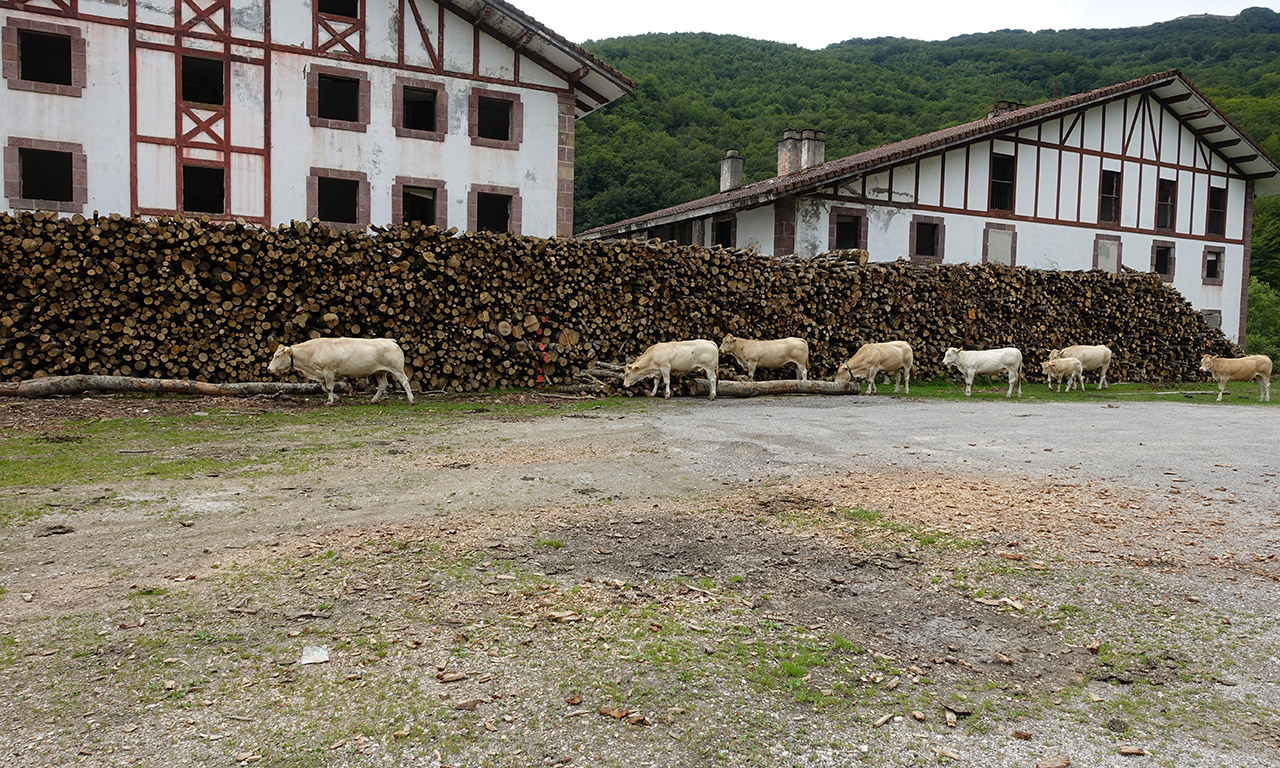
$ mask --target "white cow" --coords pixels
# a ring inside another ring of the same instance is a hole
[[[1050,389],[1052,390],[1056,379],[1058,386],[1058,391],[1062,391],[1062,378],[1066,376],[1067,380],[1066,392],[1071,391],[1073,384],[1079,379],[1081,391],[1083,389],[1082,364],[1078,359],[1071,357],[1057,357],[1042,363],[1042,372],[1047,375]]]
[[[1272,360],[1267,355],[1253,355],[1240,358],[1223,358],[1207,354],[1202,357],[1200,371],[1209,372],[1219,385],[1217,401],[1221,401],[1228,381],[1247,381],[1258,379],[1260,386],[1260,402],[1269,402],[1272,370],[1273,366]]]
[[[807,380],[807,368],[809,356],[809,348],[806,340],[796,337],[791,337],[773,340],[756,340],[739,338],[726,334],[719,348],[720,355],[732,355],[738,363],[747,369],[748,378],[753,381],[756,368],[776,369],[792,363],[797,367],[797,380]]]
[[[896,341],[863,344],[851,358],[840,365],[834,379],[835,383],[841,384],[858,379],[867,379],[870,383],[868,393],[876,394],[876,377],[881,372],[894,375],[895,394],[898,390],[900,381],[905,380],[905,393],[909,394],[910,372],[914,365],[914,355],[911,347],[906,341]]]
[[[1083,371],[1089,371],[1100,370],[1100,379],[1097,389],[1101,390],[1104,386],[1110,387],[1106,380],[1106,374],[1112,359],[1112,352],[1106,345],[1077,345],[1055,350],[1051,350],[1048,359],[1052,360],[1062,357],[1071,357],[1080,360]],[[1083,379],[1081,386],[1083,389]]]
[[[636,360],[625,367],[624,386],[628,387],[646,378],[654,377],[655,381],[650,396],[656,395],[659,375],[666,388],[665,397],[671,398],[670,376],[672,372],[683,373],[701,369],[707,373],[709,384],[709,400],[715,400],[719,359],[718,347],[711,340],[688,340],[684,341],[656,343],[647,348]]]
[[[1018,349],[1009,347],[999,349],[980,351],[964,351],[954,348],[947,348],[943,362],[945,366],[950,365],[955,367],[964,374],[966,383],[965,394],[970,397],[973,379],[976,374],[996,374],[1002,371],[1007,372],[1009,379],[1009,389],[1005,398],[1011,397],[1016,382],[1018,394],[1021,398],[1021,378],[1022,354]]]
[[[281,344],[276,350],[268,366],[270,373],[281,374],[296,370],[307,378],[320,382],[328,396],[328,404],[332,404],[338,399],[333,390],[336,378],[377,376],[378,388],[372,400],[375,404],[382,397],[388,385],[387,374],[392,375],[403,388],[411,405],[414,399],[404,367],[404,354],[397,341],[387,338],[341,338],[314,339],[290,346]]]

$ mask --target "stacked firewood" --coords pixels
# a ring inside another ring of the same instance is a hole
[[[0,381],[73,374],[177,378],[224,383],[263,380],[273,346],[320,336],[390,336],[401,341],[416,388],[448,392],[572,385],[601,364],[624,362],[653,342],[692,338],[721,339],[726,332],[748,338],[805,337],[811,345],[810,376],[824,379],[863,342],[904,338],[916,348],[917,380],[944,374],[940,362],[946,347],[1019,346],[1030,365],[1046,358],[1049,349],[1073,343],[1106,343],[1117,353],[1111,374],[1116,380],[1173,381],[1193,378],[1202,353],[1234,354],[1234,347],[1156,275],[1037,271],[986,265],[913,266],[905,263],[865,264],[865,253],[841,253],[814,259],[765,257],[748,251],[637,241],[584,241],[470,233],[413,225],[357,233],[301,222],[270,228],[178,218],[143,219],[22,213],[0,216]]]

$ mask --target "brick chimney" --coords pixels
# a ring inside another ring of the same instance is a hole
[[[787,129],[778,144],[778,153],[777,176],[782,177],[801,170],[801,132],[793,129]]]
[[[825,163],[825,131],[808,129],[801,132],[801,167],[805,169]]]
[[[721,162],[720,171],[720,191],[722,192],[742,186],[744,162],[737,149],[729,149]]]

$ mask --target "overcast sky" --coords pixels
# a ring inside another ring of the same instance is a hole
[[[513,5],[575,43],[650,32],[709,32],[790,43],[815,50],[846,39],[891,36],[935,41],[963,34],[1008,29],[1037,31],[1045,29],[1110,28],[1141,26],[1193,14],[1234,15],[1246,7],[1280,8],[1280,0],[1245,1],[1203,0],[1061,0],[1057,2],[1028,2],[1024,0],[993,0],[989,2],[963,2],[959,0],[899,0],[892,2],[845,0],[803,0],[785,3],[724,0],[511,0]]]

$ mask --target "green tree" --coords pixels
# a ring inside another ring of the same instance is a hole
[[[1248,311],[1245,346],[1245,354],[1265,354],[1271,357],[1273,361],[1280,360],[1280,293],[1271,286],[1255,277],[1251,277],[1248,293]]]

